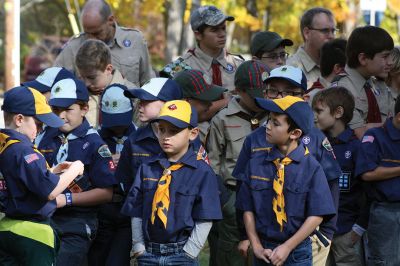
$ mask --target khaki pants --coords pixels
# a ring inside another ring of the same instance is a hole
[[[333,241],[332,239],[331,247],[328,259],[327,266],[362,266],[361,249],[361,240],[356,243],[352,246],[351,237],[351,231],[347,233],[342,235],[334,236]]]
[[[313,266],[325,266],[328,256],[330,249],[330,245],[327,247],[324,246],[315,234],[311,236],[312,244],[312,250],[313,262]],[[331,244],[331,242],[328,238],[327,241]]]

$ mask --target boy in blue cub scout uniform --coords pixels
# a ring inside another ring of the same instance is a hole
[[[108,147],[97,133],[89,124],[85,118],[88,108],[88,92],[83,82],[75,79],[62,79],[52,87],[49,103],[57,114],[66,123],[58,129],[46,128],[43,137],[37,145],[39,149],[44,155],[50,166],[68,160],[81,160],[85,166],[85,172],[73,181],[64,192],[67,197],[66,206],[55,213],[51,220],[60,232],[61,244],[57,260],[57,265],[81,265],[85,260],[91,242],[94,238],[97,228],[97,217],[98,205],[111,201],[113,192],[112,186],[117,183],[113,175],[115,167]]]
[[[400,166],[400,101],[398,96],[396,102],[394,112],[394,117],[386,120],[383,126],[367,130],[363,137],[361,146],[357,161],[355,174],[360,177],[365,181],[370,182],[372,201],[370,212],[368,227],[368,246],[370,253],[369,262],[372,265],[400,265],[400,251],[399,247],[400,237]]]
[[[219,200],[216,175],[208,164],[198,157],[191,144],[198,136],[197,119],[197,114],[187,101],[178,100],[167,102],[163,106],[158,117],[154,122],[157,122],[159,144],[164,152],[141,165],[137,173],[132,187],[121,212],[132,217],[132,239],[133,245],[132,252],[137,259],[139,265],[198,265],[197,257],[207,238],[213,220],[222,218]]]
[[[83,165],[81,161],[69,162],[64,162],[50,169],[41,153],[36,149],[32,143],[42,122],[49,127],[58,127],[63,125],[63,121],[51,112],[50,106],[47,105],[45,97],[37,90],[23,86],[13,88],[5,93],[2,109],[4,113],[5,129],[0,129],[0,208],[6,215],[0,222],[0,265],[54,265],[58,246],[58,240],[49,222],[50,216],[55,212],[56,208],[65,205],[66,198],[62,193],[72,180],[83,172]]]
[[[355,102],[351,93],[345,87],[335,87],[322,90],[315,95],[313,99],[312,104],[315,114],[317,126],[326,133],[336,155],[342,170],[342,175],[339,180],[340,196],[337,225],[337,230],[333,239],[327,265],[332,265],[345,266],[349,265],[359,266],[363,265],[360,254],[361,248],[361,237],[365,231],[368,219],[368,211],[363,185],[354,175],[354,171],[358,153],[361,142],[357,137],[352,129],[347,126],[353,115]]]
[[[321,165],[327,179],[336,208],[337,208],[339,200],[339,190],[338,179],[341,175],[341,169],[336,159],[329,141],[325,135],[317,128],[312,126],[309,132],[303,135],[301,139],[302,143],[309,149],[309,151]],[[270,76],[263,81],[267,84],[266,97],[269,99],[278,99],[287,96],[303,97],[307,88],[307,80],[301,69],[290,66],[282,66],[271,71]],[[246,137],[235,168],[232,175],[240,180],[244,172],[246,164],[251,158],[256,157],[263,156],[271,150],[272,144],[267,142],[265,130],[265,124]],[[317,261],[324,264],[329,252],[329,242],[333,237],[333,235],[336,230],[336,216],[329,220],[325,219],[319,227],[317,234],[312,236],[314,262]],[[245,241],[249,244],[243,231],[242,233],[240,246],[246,246],[241,242]],[[239,223],[243,223],[241,217],[238,217]],[[312,113],[309,120],[314,121]]]
[[[307,148],[299,141],[303,133],[308,133],[312,127],[312,112],[307,103],[297,97],[289,96],[281,99],[271,100],[257,99],[258,106],[270,112],[270,118],[266,128],[267,141],[272,144],[270,151],[264,156],[255,157],[250,160],[244,173],[241,177],[241,183],[237,196],[236,207],[244,212],[243,217],[247,234],[250,240],[255,257],[254,265],[312,265],[312,249],[309,237],[324,218],[335,214],[335,209],[326,178],[321,166],[309,152]]]
[[[131,238],[130,221],[124,216],[120,216],[120,209],[122,205],[122,193],[119,193],[117,185],[114,189],[114,193],[112,202],[105,204],[100,208],[98,216],[99,220],[99,226],[96,237],[91,246],[89,251],[88,260],[89,265],[129,265],[130,261],[130,255],[129,257]],[[102,119],[101,128],[99,134],[108,146],[111,152],[115,166],[117,166],[118,162],[125,140],[136,131],[135,126],[132,121],[133,115],[133,105],[131,100],[123,94],[128,90],[126,86],[119,84],[113,84],[105,88],[101,96],[100,110]]]

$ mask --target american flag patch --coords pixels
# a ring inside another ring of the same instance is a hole
[[[208,164],[208,165],[210,164],[207,151],[204,149],[203,145],[201,145],[198,151],[197,156],[197,160],[202,160]]]
[[[362,143],[369,143],[367,142],[373,143],[374,139],[374,137],[372,136],[364,136],[362,140]]]
[[[25,161],[29,164],[33,162],[34,161],[39,160],[39,156],[35,153],[34,153],[24,156]]]

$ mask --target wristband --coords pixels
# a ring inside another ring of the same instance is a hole
[[[68,192],[66,194],[65,192],[66,204],[67,206],[71,206],[72,204],[72,194]]]

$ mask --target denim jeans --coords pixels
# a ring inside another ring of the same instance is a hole
[[[293,266],[291,265],[300,266],[312,266],[312,254],[311,241],[308,237],[296,247],[288,256],[284,264],[286,266]],[[267,241],[261,240],[262,244],[265,249],[269,249],[273,250],[275,248],[280,244],[276,243],[272,243]],[[272,264],[267,263],[259,259],[254,256],[254,266],[272,266]]]
[[[181,242],[177,243],[162,244],[152,243],[146,243],[146,252],[137,258],[138,266],[155,266],[157,265],[162,266],[166,265],[171,266],[199,266],[198,260],[190,257],[183,251],[183,247],[186,242]]]
[[[371,206],[368,230],[368,244],[370,255],[367,264],[377,266],[383,265],[388,266],[396,266],[400,265],[400,203],[395,203],[373,202]]]

